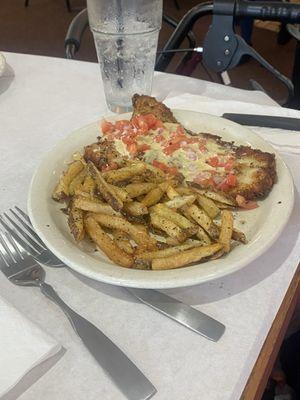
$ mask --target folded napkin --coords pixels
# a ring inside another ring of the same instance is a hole
[[[0,297],[0,398],[12,389],[30,370],[55,354],[60,350],[61,346],[57,344],[54,340],[42,331],[12,306]]]
[[[230,100],[218,100],[204,96],[189,94],[188,93],[173,97],[172,93],[163,101],[167,106],[174,109],[183,109],[212,114],[215,115],[220,116],[225,113],[237,113],[280,116],[287,117],[300,118],[300,111],[281,107],[279,106],[263,105],[245,102]],[[300,132],[258,127],[252,127],[253,130],[260,135],[278,150],[278,151],[290,153],[300,154]]]

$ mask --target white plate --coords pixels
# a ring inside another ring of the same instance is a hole
[[[61,212],[62,204],[56,202],[51,199],[51,194],[58,180],[61,173],[74,152],[82,150],[85,145],[95,142],[99,132],[99,123],[94,123],[71,133],[46,155],[35,173],[31,183],[28,202],[28,209],[31,220],[35,229],[45,243],[63,262],[76,271],[92,279],[117,285],[144,288],[170,288],[193,285],[220,277],[231,273],[245,266],[267,250],[280,234],[287,222],[291,213],[294,199],[292,178],[288,169],[278,154],[276,154],[278,181],[267,198],[259,203],[259,209],[238,212],[236,217],[237,227],[244,231],[249,241],[246,245],[240,245],[235,248],[226,256],[214,261],[182,268],[164,271],[148,271],[123,268],[114,264],[101,253],[90,249],[85,245],[77,245],[70,234],[65,215]],[[190,111],[175,110],[174,115],[185,127],[195,132],[208,132],[220,135],[226,140],[232,140],[239,144],[244,144],[266,151],[275,153],[275,150],[260,137],[247,128],[222,118]],[[127,114],[108,118],[109,120],[128,119],[131,114]]]

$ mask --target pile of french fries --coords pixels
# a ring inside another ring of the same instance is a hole
[[[234,227],[232,210],[234,205],[230,200],[218,193],[194,188],[166,174],[160,170],[142,161],[124,161],[119,169],[100,172],[92,162],[77,156],[62,175],[52,195],[54,201],[67,201],[68,221],[71,232],[77,243],[87,237],[115,263],[124,267],[151,270],[164,270],[182,267],[192,263],[218,258],[230,251],[235,240],[246,244],[245,235]]]

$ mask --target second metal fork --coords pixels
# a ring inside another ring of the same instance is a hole
[[[225,326],[218,321],[188,305],[183,303],[156,290],[147,289],[127,288],[128,291],[140,301],[191,330],[213,341],[218,341],[225,331]],[[10,217],[7,213],[3,214],[6,220],[0,215],[0,225],[13,236],[16,241],[25,249],[38,261],[46,265],[56,267],[61,267],[65,266],[45,245],[34,230],[27,214],[16,206],[15,208],[9,210],[14,219]]]

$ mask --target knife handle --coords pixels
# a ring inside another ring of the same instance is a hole
[[[300,131],[300,119],[296,118],[285,117],[275,116],[261,115],[247,114],[225,113],[222,117],[242,125],[256,126],[281,129],[285,130],[289,130]]]
[[[225,331],[225,326],[218,321],[192,307],[162,293],[155,290],[147,289],[127,288],[128,291],[142,302],[147,305],[191,330],[213,341],[218,341]]]
[[[105,335],[96,327],[87,320],[74,311],[62,300],[51,286],[44,282],[40,282],[40,288],[42,293],[58,305],[63,311],[68,318],[76,332],[92,355],[108,374],[123,394],[130,400],[144,400],[149,399],[156,393],[156,389],[152,384],[126,355]]]

